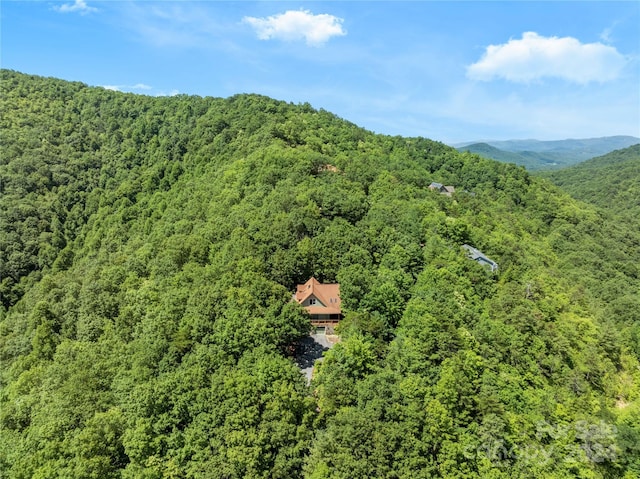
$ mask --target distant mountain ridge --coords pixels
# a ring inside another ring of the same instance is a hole
[[[604,155],[612,151],[629,147],[640,142],[640,138],[629,136],[613,136],[599,138],[544,141],[531,139],[519,140],[468,142],[452,145],[460,151],[469,151],[499,161],[519,164],[530,170],[555,169],[573,165],[597,156]]]

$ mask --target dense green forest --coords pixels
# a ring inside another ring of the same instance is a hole
[[[542,174],[577,199],[591,203],[601,208],[635,222],[636,227],[640,228],[640,144],[614,151],[606,155],[592,159],[578,165],[553,172],[547,172]]]
[[[0,476],[10,478],[492,478],[637,478],[640,474],[640,236],[637,225],[617,221],[517,166],[486,160],[427,139],[379,136],[307,104],[294,105],[254,94],[225,99],[184,96],[153,98],[2,70],[0,100],[0,361]],[[297,344],[311,329],[305,311],[291,300],[293,288],[313,275],[321,281],[339,281],[345,317],[338,329],[343,340],[329,351],[309,386],[292,358]],[[494,274],[466,257],[462,244],[475,245],[500,265]],[[432,180],[457,187],[451,198],[428,189]]]

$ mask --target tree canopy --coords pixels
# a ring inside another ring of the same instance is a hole
[[[9,478],[531,478],[632,478],[640,475],[640,229],[577,200],[520,167],[487,160],[427,139],[376,135],[320,109],[245,94],[223,99],[191,96],[147,97],[1,70],[0,103],[0,473]],[[311,327],[304,309],[291,300],[293,289],[312,275],[321,281],[340,281],[345,318],[338,329],[343,340],[327,353],[309,386],[293,360],[292,352]],[[468,258],[462,244],[473,245],[500,265],[495,273]],[[432,181],[457,187],[451,198],[428,189]]]

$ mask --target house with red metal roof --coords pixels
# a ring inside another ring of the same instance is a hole
[[[322,327],[332,327],[338,324],[339,320],[342,318],[340,292],[338,283],[323,284],[312,277],[306,283],[297,285],[294,299],[306,309],[310,315],[312,325]]]

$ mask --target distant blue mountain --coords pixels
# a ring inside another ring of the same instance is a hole
[[[629,136],[614,136],[601,138],[543,141],[530,139],[526,140],[517,140],[470,142],[453,145],[460,151],[469,151],[498,161],[519,164],[530,170],[555,169],[564,167],[582,162],[594,157],[606,154],[612,151],[625,148],[640,143],[640,138]]]

